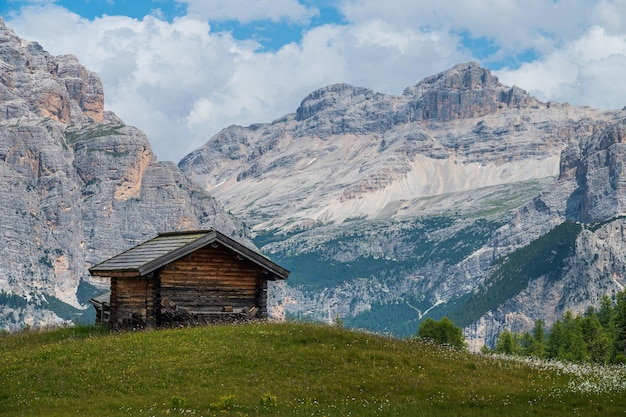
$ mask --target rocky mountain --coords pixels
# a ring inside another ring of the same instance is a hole
[[[477,343],[490,342],[502,326],[522,330],[541,317],[549,324],[567,309],[579,311],[623,287],[622,204],[624,196],[622,139],[626,111],[603,111],[538,100],[519,88],[505,86],[488,70],[473,63],[459,65],[407,88],[400,97],[343,84],[328,86],[306,96],[296,111],[270,123],[228,127],[178,163],[183,172],[250,225],[256,234],[255,243],[292,272],[288,285],[277,290],[274,299],[283,315],[329,320],[339,316],[349,325],[404,335],[413,334],[424,317],[452,316]]]
[[[626,111],[603,111],[537,100],[518,87],[503,86],[493,74],[474,63],[461,64],[409,87],[398,97],[344,84],[328,86],[306,96],[296,111],[270,123],[227,127],[176,165],[156,159],[144,134],[104,109],[103,89],[97,75],[84,68],[74,56],[52,56],[36,43],[22,41],[0,21],[0,188],[5,196],[1,201],[0,330],[74,320],[85,313],[86,300],[106,284],[91,279],[86,268],[161,231],[214,226],[249,244],[247,225],[253,230],[254,243],[292,273],[287,284],[274,287],[270,295],[274,316],[333,321],[339,315],[347,325],[404,336],[414,334],[421,319],[447,315],[463,327],[475,346],[492,342],[500,329],[527,330],[537,318],[550,324],[568,309],[578,312],[623,288],[626,269],[624,147]]]
[[[231,126],[215,136],[203,147],[184,158],[179,165],[196,182],[217,195],[233,211],[250,219],[257,230],[276,229],[287,231],[317,223],[326,224],[357,218],[378,218],[384,212],[388,217],[416,213],[411,200],[516,182],[556,176],[559,170],[559,155],[568,142],[586,134],[581,126],[585,119],[611,119],[611,114],[551,103],[543,104],[516,87],[510,88],[502,85],[488,71],[473,64],[459,66],[407,89],[400,98],[346,85],[332,85],[307,96],[295,113],[270,123],[247,127]]]
[[[28,325],[42,325],[75,319],[85,312],[87,299],[103,284],[89,278],[88,267],[153,236],[160,231],[214,226],[234,236],[245,238],[243,225],[227,213],[215,199],[188,180],[173,163],[157,161],[144,134],[137,129],[126,125],[117,116],[104,110],[103,88],[98,76],[84,68],[73,55],[50,56],[38,43],[21,41],[0,19],[0,191],[4,197],[0,201],[0,214],[2,219],[0,253],[0,329],[13,329]]]
[[[597,306],[603,294],[613,295],[626,287],[626,234],[624,166],[626,151],[624,141],[626,129],[626,117],[622,117],[605,127],[595,126],[591,135],[569,144],[561,153],[560,172],[557,181],[517,211],[512,221],[494,234],[489,250],[502,261],[489,271],[490,284],[477,291],[475,299],[485,299],[505,286],[518,289],[515,293],[509,291],[507,299],[490,311],[480,311],[487,314],[469,328],[470,335],[482,335],[493,341],[502,323],[516,330],[527,330],[535,319],[544,317],[549,324],[568,310],[582,313],[589,305]],[[510,264],[522,269],[520,273],[510,272]],[[509,278],[503,276],[503,271],[508,271]]]

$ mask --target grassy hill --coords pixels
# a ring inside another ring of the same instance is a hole
[[[254,416],[502,416],[623,415],[626,408],[626,368],[602,368],[468,354],[416,340],[400,340],[323,325],[262,323],[258,324],[152,331],[111,333],[92,327],[68,328],[42,332],[30,331],[0,336],[0,416],[36,415],[41,416]]]

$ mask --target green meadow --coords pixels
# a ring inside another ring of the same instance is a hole
[[[9,416],[408,416],[503,416],[626,415],[626,367],[620,366],[581,365],[501,356],[470,354],[417,339],[397,339],[325,325],[292,323],[256,323],[250,324],[116,333],[93,327],[78,327],[41,331],[30,330],[0,336],[0,416]]]

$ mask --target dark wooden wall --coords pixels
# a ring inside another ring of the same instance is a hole
[[[111,310],[111,324],[115,326],[130,327],[136,325],[144,325],[152,326],[156,325],[155,304],[155,283],[153,277],[111,277],[111,296],[110,300]]]
[[[267,313],[267,305],[266,286],[263,278],[263,268],[220,245],[216,247],[209,245],[167,265],[160,270],[159,277],[159,296],[161,300],[167,299],[174,303],[178,308],[186,309],[191,312],[221,312],[226,307],[231,307],[236,310],[246,307],[258,307],[262,315]]]

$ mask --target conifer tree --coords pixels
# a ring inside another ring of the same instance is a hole
[[[608,331],[610,327],[613,323],[613,317],[615,310],[612,302],[608,295],[604,294],[601,300],[600,306],[597,312],[598,318],[603,328]]]
[[[598,363],[626,363],[626,290],[617,293],[615,304],[607,295],[603,296],[599,308],[589,307],[584,315],[575,315],[569,311],[553,324],[546,339],[545,323],[541,320],[537,320],[532,333],[521,334],[508,331],[504,331],[499,334],[494,350],[499,353],[518,354],[580,362],[592,361]]]
[[[545,356],[545,349],[546,351],[545,342],[545,324],[543,320],[539,319],[535,321],[535,322],[532,334],[532,338],[533,344],[532,351],[528,352],[530,355],[542,358]]]
[[[495,352],[498,353],[508,354],[509,355],[516,354],[518,349],[515,335],[510,330],[506,330],[499,333],[498,338],[496,343]]]
[[[616,297],[616,303],[614,307],[614,312],[612,318],[613,325],[614,345],[615,352],[614,353],[614,360],[617,362],[626,362],[626,290],[625,290],[618,293]]]
[[[548,357],[577,362],[583,362],[588,360],[589,356],[583,336],[580,316],[575,316],[568,310],[564,315],[562,319],[557,321],[551,331],[548,340]]]
[[[593,307],[590,307],[585,315],[581,320],[581,328],[582,334],[590,360],[597,363],[607,363],[611,360],[612,352],[611,339],[606,331],[603,327],[598,316]]]

